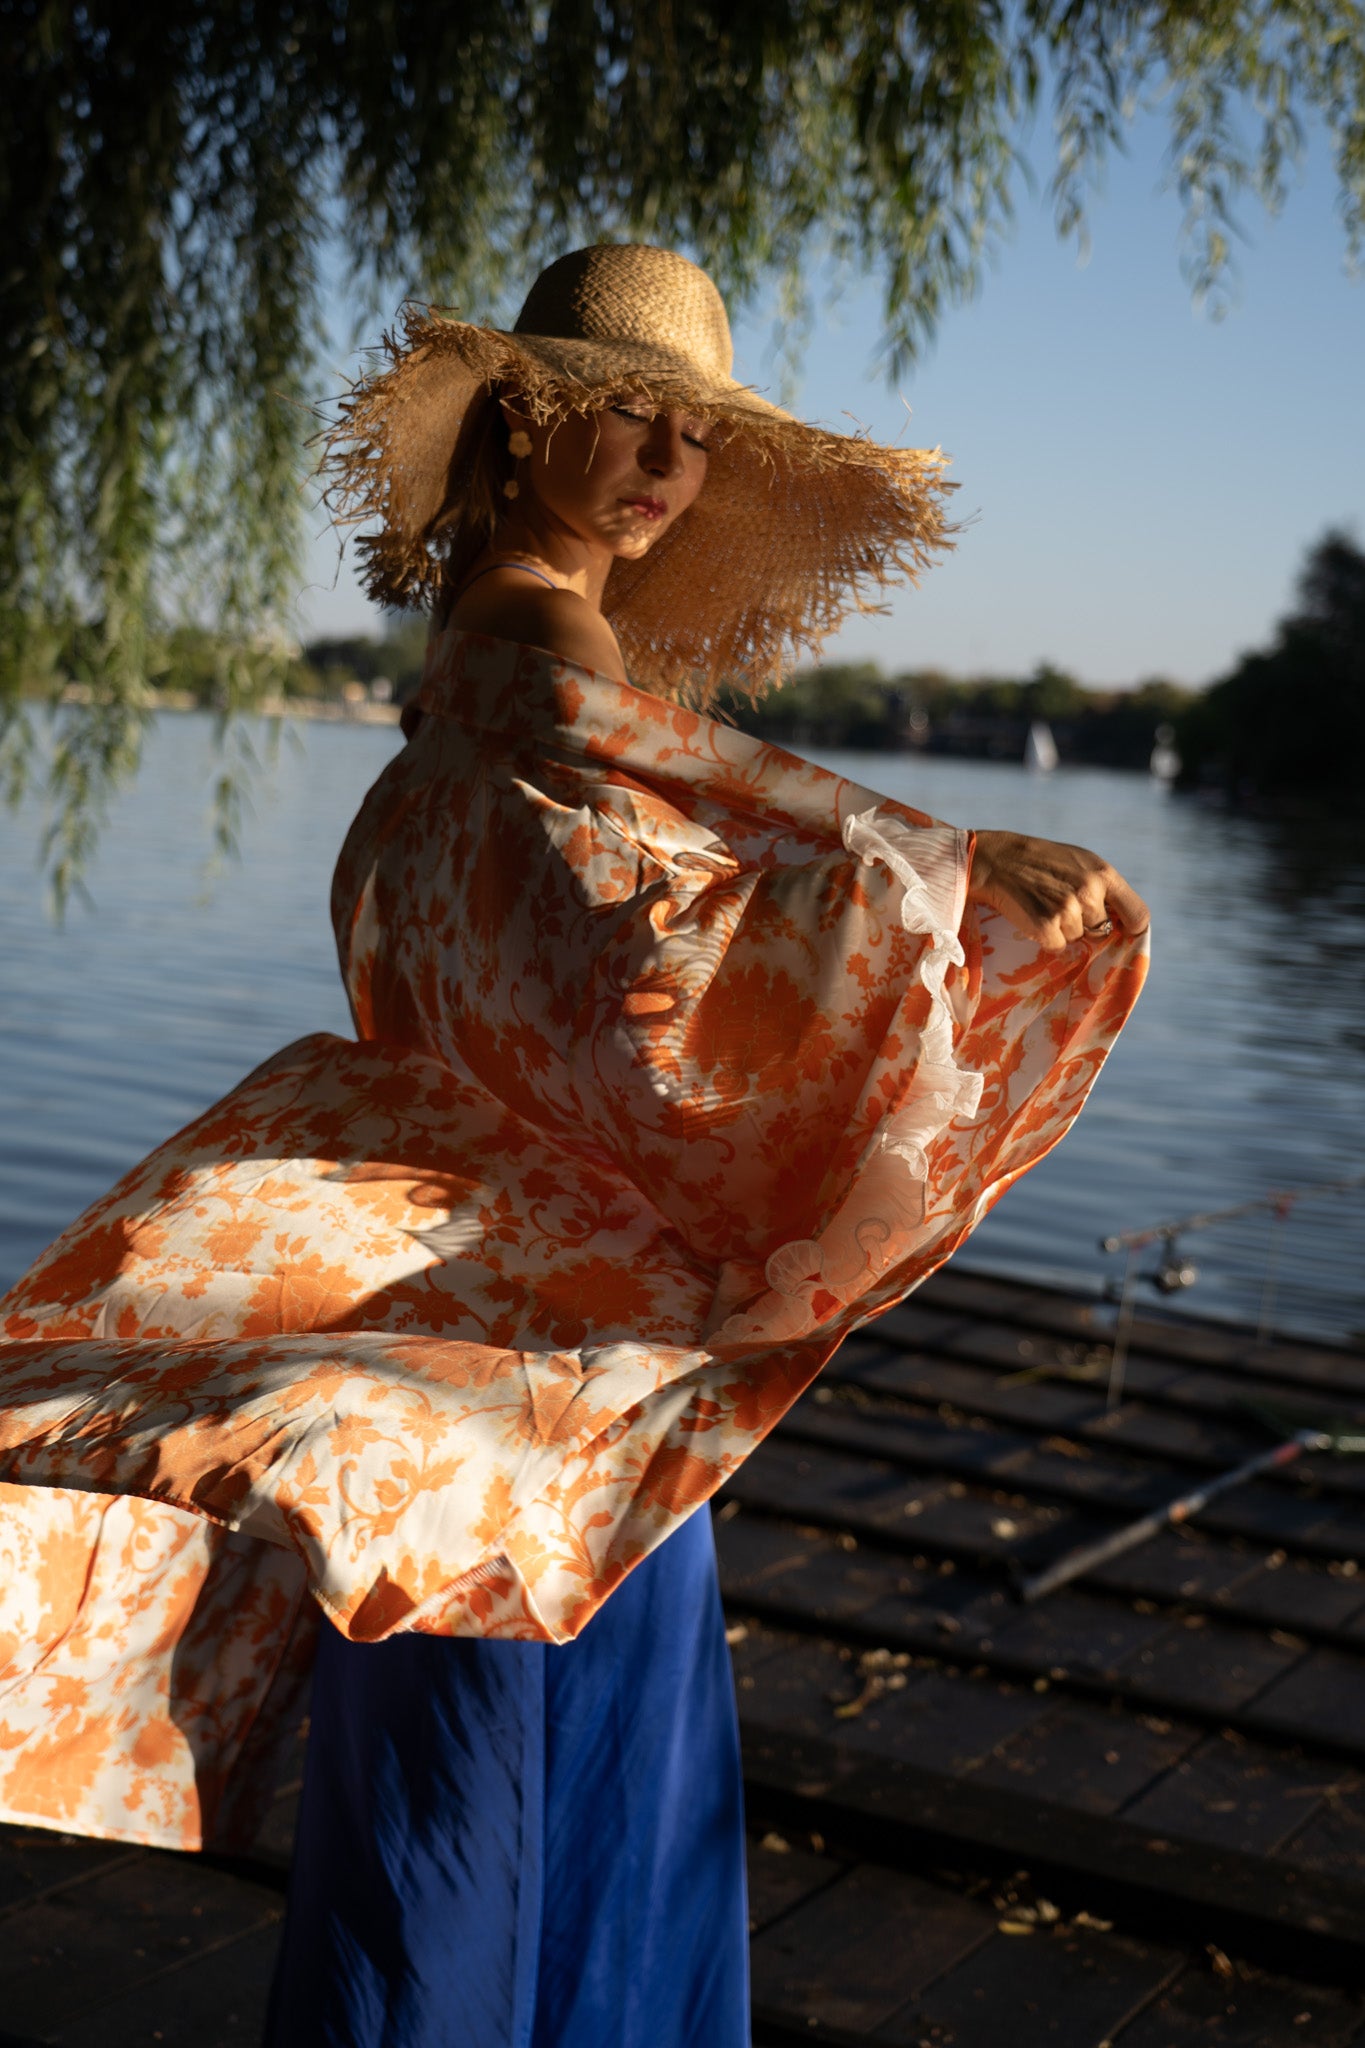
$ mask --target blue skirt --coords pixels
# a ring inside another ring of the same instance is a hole
[[[562,1647],[403,1635],[374,1646],[353,1645],[326,1626],[319,1653],[289,1905],[265,2048],[672,2048],[748,2048],[749,2032],[742,1795],[737,1722],[709,1513],[702,1509],[634,1570],[574,1643]]]

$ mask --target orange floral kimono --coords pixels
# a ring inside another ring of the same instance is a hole
[[[526,647],[452,630],[433,638],[421,699],[428,717],[366,798],[336,869],[332,912],[359,1039],[320,1034],[288,1046],[133,1170],[54,1244],[0,1305],[0,1815],[9,1820],[186,1848],[247,1837],[306,1671],[318,1606],[357,1642],[404,1630],[563,1641],[580,1632],[624,1575],[734,1472],[852,1330],[915,1287],[1070,1126],[1140,989],[1147,942],[1122,935],[1046,954],[965,899],[971,837],[699,715]]]

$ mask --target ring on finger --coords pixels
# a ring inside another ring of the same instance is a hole
[[[1114,927],[1112,918],[1106,917],[1097,923],[1083,927],[1085,936],[1104,937],[1112,933]]]

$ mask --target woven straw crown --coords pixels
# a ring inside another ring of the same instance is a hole
[[[421,306],[406,308],[400,336],[386,337],[382,364],[352,388],[326,441],[327,500],[339,522],[367,525],[360,542],[371,596],[390,605],[435,601],[448,577],[488,535],[472,533],[463,488],[500,392],[515,396],[531,418],[547,422],[633,395],[717,420],[705,484],[693,506],[639,560],[614,562],[603,603],[636,684],[705,703],[726,683],[759,694],[803,653],[811,653],[851,609],[873,609],[891,581],[916,578],[951,541],[941,452],[897,448],[804,424],[733,379],[731,332],[721,296],[705,272],[674,251],[630,244],[601,245],[562,256],[536,279],[512,331],[480,327]]]
[[[723,300],[710,278],[694,264],[673,252],[634,245],[606,245],[571,253],[549,266],[532,287],[513,329],[516,334],[614,344],[632,342],[680,364],[688,364],[719,387],[732,381],[733,345]]]

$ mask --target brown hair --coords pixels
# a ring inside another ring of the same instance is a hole
[[[444,502],[427,529],[426,543],[441,559],[440,585],[433,609],[437,625],[442,627],[469,566],[490,542],[506,503],[503,486],[514,476],[515,464],[509,448],[509,429],[499,401],[510,394],[500,384],[490,384],[483,395],[468,406],[450,461]]]

